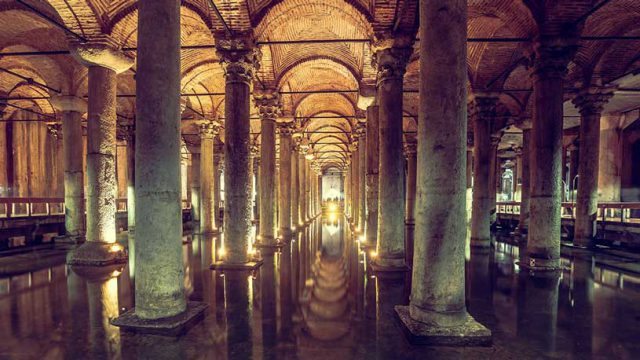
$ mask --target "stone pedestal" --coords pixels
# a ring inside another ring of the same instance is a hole
[[[422,24],[420,32],[420,71],[423,77],[420,86],[420,108],[418,126],[417,183],[415,247],[410,303],[409,307],[395,307],[404,330],[411,341],[433,345],[483,345],[490,341],[491,334],[489,330],[474,320],[467,312],[465,304],[465,259],[464,255],[466,235],[466,160],[467,126],[466,106],[467,66],[466,60],[467,20],[467,2],[463,0],[425,0],[420,3],[420,17]]]
[[[376,266],[381,268],[394,269],[406,268],[404,242],[404,218],[402,210],[405,206],[403,152],[403,77],[412,49],[409,42],[398,46],[383,47],[374,54],[374,58],[377,69],[377,89],[379,108],[378,120],[379,132],[379,186],[377,251]]]
[[[88,76],[87,164],[86,223],[86,243],[67,254],[67,263],[73,265],[105,265],[127,261],[127,254],[123,247],[116,243],[116,171],[115,166],[116,144],[116,73],[124,71],[132,65],[131,60],[111,49],[86,44],[72,52],[81,62],[89,67]]]

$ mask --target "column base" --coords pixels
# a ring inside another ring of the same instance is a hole
[[[139,318],[135,313],[135,307],[129,310],[118,317],[110,320],[111,325],[119,327],[123,330],[138,333],[151,334],[169,336],[179,336],[185,333],[197,323],[203,319],[205,315],[205,311],[208,307],[208,304],[201,302],[190,302],[187,302],[187,309],[182,313],[171,317],[151,320]]]
[[[471,237],[470,240],[470,246],[473,248],[490,248],[491,246],[491,239],[489,238],[477,238]]]
[[[102,266],[122,263],[126,263],[128,259],[128,255],[124,247],[117,243],[104,243],[92,241],[88,241],[78,247],[70,251],[67,255],[66,261],[68,265],[95,266]]]
[[[524,260],[516,261],[516,264],[522,268],[527,270],[531,272],[551,272],[563,270],[560,263],[560,259],[549,259],[533,258],[527,255]]]
[[[119,276],[123,270],[126,265],[123,263],[117,263],[119,264],[114,264],[102,266],[94,266],[72,265],[70,267],[73,272],[80,277],[90,282],[103,282],[112,278]]]
[[[386,258],[388,259],[375,259],[370,262],[371,269],[375,272],[406,272],[410,270],[406,264],[403,257],[401,258],[395,259]]]
[[[217,261],[210,265],[210,270],[227,271],[250,271],[257,270],[263,263],[262,259],[255,261],[250,261],[242,263],[231,263],[224,261]]]
[[[461,325],[449,327],[435,326],[412,319],[409,312],[409,306],[401,306],[399,305],[394,307],[397,318],[401,322],[401,327],[409,342],[414,345],[449,346],[491,346],[492,342],[492,335],[490,330],[467,314],[467,318]]]
[[[54,237],[55,244],[56,243],[61,244],[81,244],[85,242],[85,238],[84,235],[62,235]]]

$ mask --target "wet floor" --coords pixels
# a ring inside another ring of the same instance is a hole
[[[566,270],[557,275],[533,276],[520,271],[514,263],[520,253],[517,247],[500,242],[491,254],[470,254],[467,263],[467,300],[470,313],[494,332],[493,347],[478,348],[418,347],[407,343],[393,314],[393,305],[408,303],[410,279],[377,277],[366,271],[366,254],[358,251],[342,221],[334,218],[315,221],[278,254],[265,256],[263,266],[256,273],[210,271],[209,266],[221,247],[217,240],[192,236],[183,247],[185,266],[185,285],[189,299],[209,303],[206,318],[179,339],[126,333],[111,325],[108,320],[134,306],[133,282],[128,268],[111,270],[106,274],[81,277],[61,262],[38,270],[0,279],[0,359],[136,359],[336,359],[518,358],[631,359],[640,354],[640,276],[601,266],[595,261],[565,259]]]

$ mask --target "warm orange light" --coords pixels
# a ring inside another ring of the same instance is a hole
[[[123,249],[122,245],[115,243],[111,245],[109,251],[113,253],[119,252],[123,250]]]
[[[220,247],[218,251],[218,255],[221,257],[225,257],[226,255],[226,249],[224,247]]]
[[[376,258],[378,254],[376,253],[378,252],[373,251],[371,252],[370,253],[370,257],[372,258]]]

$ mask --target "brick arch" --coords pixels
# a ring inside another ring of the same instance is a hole
[[[344,94],[333,94],[310,94],[306,95],[293,106],[293,114],[298,114],[300,110],[302,116],[313,116],[319,113],[331,111],[343,116],[348,115],[354,115],[356,107],[354,102],[349,97]]]
[[[309,66],[321,66],[332,70],[343,77],[343,79],[353,80],[357,86],[359,75],[357,69],[350,64],[335,56],[315,55],[299,59],[282,70],[276,78],[276,83],[279,88],[291,77],[294,76],[295,72],[302,70]]]
[[[64,26],[88,39],[99,37],[106,33],[105,12],[106,7],[105,4],[108,0],[46,0],[47,5],[40,6],[44,11],[52,15],[59,20]]]
[[[106,13],[106,15],[108,22],[106,29],[110,33],[115,25],[125,17],[138,9],[138,5],[137,0],[117,0],[111,2]],[[206,0],[181,0],[181,6],[190,10],[197,14],[202,21],[208,28],[212,28],[213,25],[210,14],[208,10],[208,5]]]

